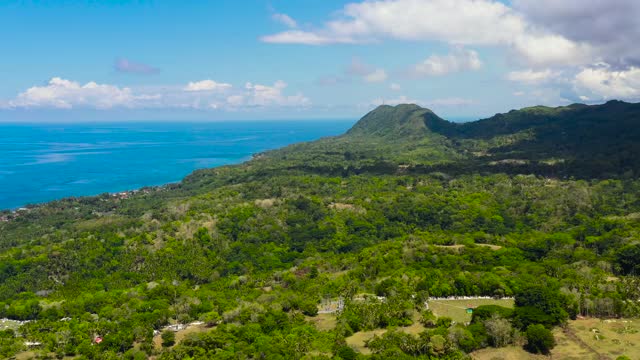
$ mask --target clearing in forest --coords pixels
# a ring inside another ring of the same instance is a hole
[[[366,342],[370,340],[375,336],[381,336],[390,329],[375,329],[370,331],[360,331],[345,339],[346,343],[355,350],[366,355],[371,354],[371,350],[366,347]],[[397,330],[416,336],[425,330],[424,326],[419,321],[419,314],[414,311],[413,318],[413,324],[406,327],[398,327]]]
[[[623,354],[632,359],[640,359],[640,320],[634,319],[615,319],[605,320],[593,318],[570,320],[566,329],[558,328],[554,329],[554,335],[557,345],[551,352],[551,358],[567,360],[614,360]],[[475,360],[526,360],[549,359],[545,356],[534,355],[527,352],[520,347],[512,346],[503,348],[487,348],[471,353],[471,358]]]
[[[467,312],[467,308],[475,308],[482,305],[497,305],[509,308],[513,308],[514,304],[514,299],[462,299],[450,300],[428,300],[429,309],[438,317],[448,317],[459,323],[466,323],[471,321],[472,314]]]

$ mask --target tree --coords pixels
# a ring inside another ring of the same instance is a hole
[[[176,336],[174,332],[173,331],[165,330],[161,335],[162,342],[162,346],[165,347],[170,347],[174,345]]]
[[[214,311],[210,311],[200,316],[200,320],[204,322],[206,322],[205,323],[207,327],[211,327],[217,325],[221,320],[222,319],[218,312]]]
[[[471,323],[476,323],[481,322],[485,320],[491,319],[497,316],[498,317],[508,319],[513,315],[513,309],[508,308],[496,305],[481,305],[474,309],[473,310],[472,319]]]
[[[548,286],[538,285],[537,286],[529,287],[517,293],[515,299],[515,316],[517,324],[524,329],[533,324],[542,324],[549,327],[555,326],[563,323],[568,319],[569,315],[565,309],[566,299],[559,291],[553,289]]]
[[[432,356],[439,357],[445,354],[447,350],[447,342],[445,338],[441,335],[433,335],[430,339],[428,346],[429,351]]]
[[[337,349],[336,353],[337,354],[335,355],[344,360],[355,360],[357,357],[357,352],[352,349],[351,347],[344,345]]]
[[[495,316],[493,318],[484,321],[485,328],[490,341],[491,345],[495,347],[503,347],[511,343],[513,339],[513,329],[511,323],[506,319]]]
[[[534,325],[529,325],[526,331],[527,344],[525,345],[525,349],[530,352],[535,353],[548,354],[551,349],[556,345],[552,332],[539,323]]]
[[[638,275],[640,272],[640,244],[636,244],[634,245],[629,245],[619,249],[616,255],[616,261],[620,269],[623,274],[633,274]]]
[[[299,306],[304,315],[310,316],[312,317],[317,315],[318,314],[318,310],[316,302],[312,301],[303,301]]]
[[[428,328],[432,328],[436,326],[437,317],[435,316],[431,310],[424,310],[421,314],[420,323],[424,326]]]

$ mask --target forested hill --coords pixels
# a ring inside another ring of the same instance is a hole
[[[439,117],[430,110],[414,105],[381,106],[366,115],[347,133],[345,137],[377,137],[389,142],[406,142],[417,143],[440,136],[444,137],[439,144],[443,152],[453,149],[456,156],[445,157],[444,162],[453,161],[467,168],[493,172],[492,166],[504,171],[562,176],[574,176],[583,178],[639,175],[640,168],[640,109],[640,105],[611,100],[605,104],[592,106],[577,104],[554,108],[540,106],[511,111],[482,120],[460,124],[446,121]],[[410,163],[420,163],[420,158],[415,158]]]
[[[549,336],[548,330],[578,316],[637,317],[640,313],[640,227],[639,104],[611,102],[600,106],[537,107],[514,111],[471,123],[453,124],[416,105],[382,106],[368,114],[346,134],[262,153],[244,164],[196,171],[178,184],[129,193],[65,199],[15,212],[0,212],[0,318],[32,321],[6,331],[0,326],[0,358],[26,354],[58,358],[139,359],[151,356],[162,359],[436,359],[465,359],[466,354],[482,348],[522,343],[523,336]],[[495,307],[478,309],[470,324],[456,323],[424,307],[429,298],[451,296],[516,297],[514,310]],[[180,336],[177,346],[171,332],[153,335],[170,324],[188,324],[196,321],[204,322]],[[372,330],[382,335],[369,342],[365,352],[355,351],[348,342]],[[339,312],[318,314],[319,310],[342,304]]]
[[[477,174],[533,174],[555,178],[599,179],[633,177],[640,175],[640,111],[640,105],[611,100],[605,104],[591,106],[580,104],[554,108],[540,106],[515,110],[486,119],[465,123],[455,123],[444,120],[430,110],[411,104],[393,106],[383,105],[368,113],[344,135],[308,143],[297,144],[262,154],[244,167],[252,170],[242,174],[268,176],[275,174],[314,173],[320,175],[346,176],[361,174],[428,174],[438,172],[450,175]],[[224,171],[214,169],[198,171],[184,181],[185,187],[194,190],[205,188],[212,183],[219,184]],[[231,182],[244,178],[235,172]]]

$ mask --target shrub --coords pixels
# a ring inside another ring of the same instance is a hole
[[[530,352],[535,353],[548,354],[551,349],[556,345],[555,340],[551,331],[545,328],[542,324],[529,325],[526,331],[527,344],[525,345],[525,349]]]
[[[174,332],[166,330],[167,331],[162,332],[161,336],[162,342],[162,346],[165,347],[170,347],[174,345],[176,336]]]

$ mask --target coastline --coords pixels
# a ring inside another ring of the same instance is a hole
[[[144,188],[162,187],[181,182],[187,176],[197,170],[242,163],[262,156],[265,152],[293,144],[341,134],[352,125],[353,120],[335,120],[273,121],[190,123],[166,123],[56,124],[32,124],[12,125],[5,128],[0,123],[0,130],[5,130],[0,152],[4,150],[7,154],[0,162],[0,217],[22,208],[34,208],[50,202],[71,198],[90,197],[127,192]]]

